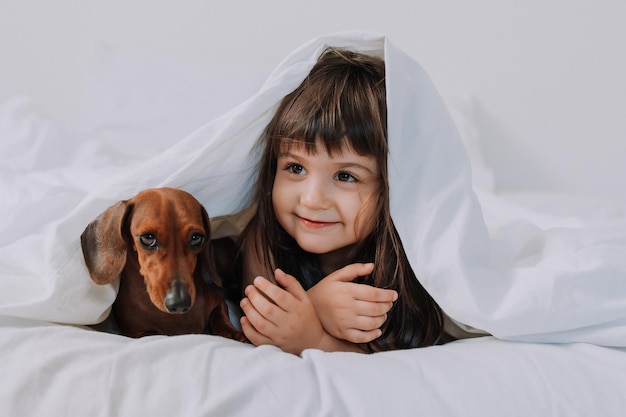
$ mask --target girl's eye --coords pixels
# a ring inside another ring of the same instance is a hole
[[[339,181],[346,182],[356,182],[358,181],[356,177],[355,178],[352,174],[345,172],[341,172],[336,175],[336,179]]]
[[[149,249],[156,249],[157,247],[157,240],[155,235],[153,234],[147,233],[149,234],[144,234],[139,237],[140,243],[145,247]]]
[[[301,165],[297,164],[289,164],[286,169],[287,169],[287,171],[293,174],[300,175],[304,175],[306,172],[305,168]]]
[[[191,237],[190,246],[193,248],[198,248],[204,245],[206,238],[205,236],[199,233],[193,233]]]

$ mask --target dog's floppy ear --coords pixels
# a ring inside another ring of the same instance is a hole
[[[81,236],[81,245],[85,261],[91,277],[94,282],[101,285],[113,282],[121,273],[126,263],[127,247],[123,234],[127,216],[131,209],[131,205],[126,201],[120,201],[109,208],[88,225]]]
[[[205,227],[207,243],[205,248],[199,256],[202,266],[208,274],[211,281],[215,284],[220,287],[222,286],[222,280],[215,266],[215,259],[213,249],[213,245],[210,239],[211,231],[210,219],[206,210],[202,205],[201,207],[202,215],[204,227]]]

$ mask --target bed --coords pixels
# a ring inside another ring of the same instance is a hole
[[[350,32],[319,37],[297,49],[279,65],[256,93],[243,85],[231,110],[222,114],[210,105],[219,94],[207,97],[170,80],[198,81],[188,71],[111,55],[95,74],[83,103],[85,111],[69,123],[59,124],[41,115],[29,98],[13,97],[0,104],[1,159],[0,164],[0,353],[0,411],[1,415],[195,416],[282,415],[349,416],[390,415],[468,416],[507,415],[621,416],[626,405],[626,211],[622,203],[560,192],[494,192],[494,174],[482,162],[477,124],[465,101],[446,110],[425,72],[381,34]],[[227,215],[244,208],[255,156],[254,139],[267,120],[277,99],[293,89],[321,48],[329,44],[358,48],[383,54],[390,65],[390,136],[409,131],[399,104],[406,103],[404,77],[409,77],[438,108],[426,114],[429,138],[442,130],[453,139],[408,150],[402,141],[396,144],[392,183],[415,173],[405,156],[424,155],[419,177],[402,186],[421,189],[412,197],[392,192],[398,229],[421,261],[414,264],[418,275],[449,316],[469,326],[490,334],[426,348],[372,354],[330,353],[307,349],[300,358],[270,346],[257,347],[207,335],[131,339],[89,328],[105,319],[116,294],[115,285],[97,286],[90,281],[82,259],[78,237],[88,222],[113,202],[131,196],[140,189],[165,185],[184,188],[198,197],[213,215]],[[408,209],[431,215],[428,221],[417,224]],[[446,170],[424,162],[440,155]],[[209,88],[215,94],[222,86],[217,82]]]

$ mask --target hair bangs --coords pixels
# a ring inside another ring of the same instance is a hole
[[[384,63],[360,62],[359,57],[345,52],[333,50],[334,54],[324,53],[324,66],[314,67],[310,75],[300,87],[286,97],[283,103],[281,122],[279,126],[275,126],[274,139],[275,151],[279,152],[284,146],[303,145],[307,152],[314,153],[318,151],[318,143],[330,154],[340,153],[346,147],[359,154],[366,156],[383,155],[387,154],[386,125],[385,80]]]

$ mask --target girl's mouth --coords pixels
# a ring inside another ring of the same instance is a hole
[[[305,218],[298,216],[297,216],[301,223],[306,227],[318,229],[331,226],[337,224],[337,222],[332,222],[318,221]]]

